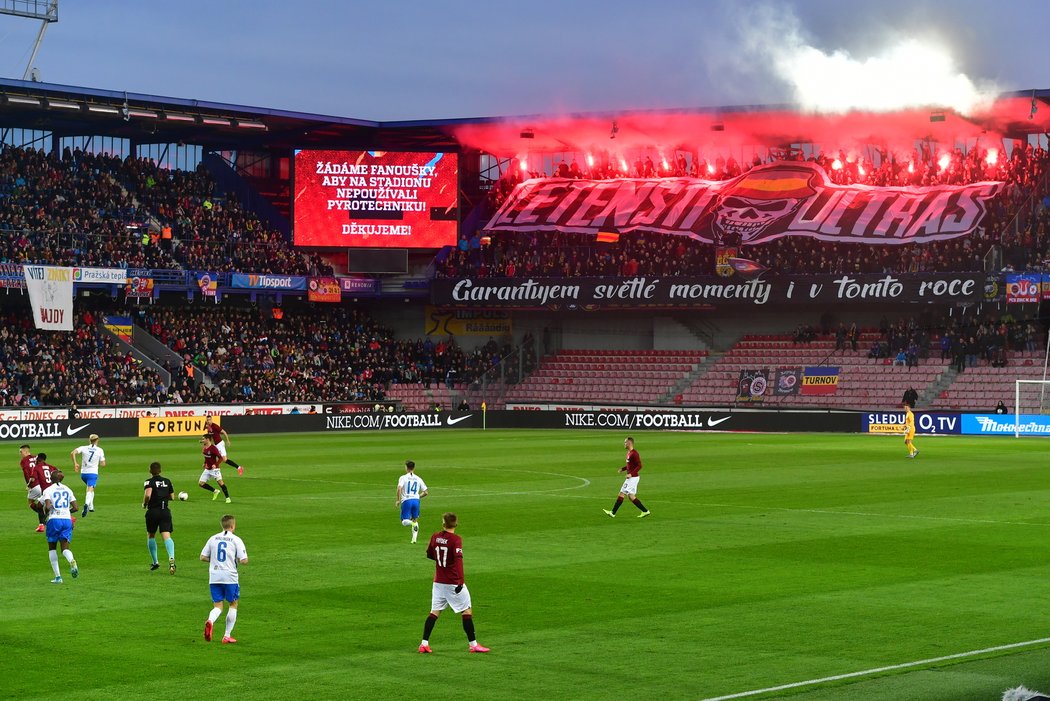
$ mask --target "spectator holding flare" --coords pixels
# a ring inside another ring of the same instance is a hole
[[[206,425],[205,429],[210,438],[212,443],[217,449],[227,464],[237,469],[238,475],[243,475],[244,469],[243,467],[229,458],[227,454],[227,449],[229,446],[229,436],[225,430],[217,423],[213,422],[213,416],[210,414],[205,417]]]
[[[626,464],[618,471],[626,472],[627,476],[621,488],[612,510],[602,510],[609,516],[615,518],[617,512],[627,496],[642,513],[637,518],[643,518],[649,516],[650,512],[636,496],[640,478],[639,473],[642,468],[640,457],[634,446],[634,441],[632,437],[627,437],[624,442],[624,447],[627,451]]]
[[[73,450],[70,454],[76,472],[81,472],[81,478],[86,486],[86,493],[82,516],[86,516],[90,512],[94,512],[94,499],[95,487],[99,474],[99,467],[106,465],[105,453],[102,448],[98,447],[99,435],[92,433],[89,437],[89,445],[81,446]],[[83,456],[82,464],[78,462],[77,455]]]

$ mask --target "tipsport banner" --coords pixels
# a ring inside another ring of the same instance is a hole
[[[1003,182],[986,182],[957,186],[900,187],[842,186],[833,184],[822,167],[809,162],[779,162],[755,168],[728,181],[711,181],[689,178],[585,180],[555,178],[528,180],[518,185],[484,228],[488,231],[528,232],[549,231],[598,235],[598,231],[637,232],[684,235],[703,242],[729,246],[763,244],[785,236],[803,236],[841,243],[904,244],[948,239],[973,233],[986,214],[988,201],[1002,190]]]
[[[235,288],[248,289],[299,290],[307,290],[307,278],[303,276],[274,275],[233,273],[231,277],[231,286]]]
[[[928,302],[949,303],[976,302],[984,299],[985,285],[984,275],[979,273],[918,273],[897,275],[879,274],[786,276],[745,280],[712,276],[682,277],[586,278],[436,278],[431,283],[431,302],[437,307],[505,308],[591,311],[606,308],[634,308],[717,307],[742,305],[771,307],[787,304],[863,304],[895,302]]]

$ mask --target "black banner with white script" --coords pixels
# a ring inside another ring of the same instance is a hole
[[[942,273],[938,274],[882,274],[779,276],[769,280],[755,279],[744,281],[713,276],[681,277],[640,276],[632,278],[485,278],[434,279],[431,285],[432,302],[436,305],[473,308],[504,307],[524,309],[591,310],[606,308],[650,308],[748,306],[774,306],[786,304],[821,303],[852,304],[897,302],[974,302],[984,298],[984,275],[979,273]]]

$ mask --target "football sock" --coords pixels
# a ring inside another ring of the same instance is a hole
[[[173,559],[175,555],[175,545],[172,538],[164,540],[164,543],[169,559]]]
[[[635,498],[634,503],[640,511],[647,511],[643,504],[640,500],[636,499]]]
[[[63,549],[62,553],[66,560],[71,564],[73,563],[74,559],[72,552],[68,549]]]
[[[94,490],[87,492],[85,499],[85,503],[89,510],[93,510],[94,498]]]
[[[208,620],[213,623],[219,618],[222,613],[222,609],[213,607],[209,613]]]
[[[38,520],[41,525],[45,524],[46,523],[46,519],[42,510],[41,511],[37,511]]]
[[[472,615],[464,614],[462,620],[463,628],[467,636],[469,643],[472,645],[476,644],[476,640],[475,629],[472,617]]]
[[[147,538],[147,544],[148,548],[151,558],[152,563],[158,563],[158,555],[157,557],[158,550],[155,538]]]
[[[225,636],[230,638],[237,618],[237,609],[231,607],[227,613],[225,623]]]
[[[427,644],[431,633],[437,620],[437,616],[429,614],[426,620],[424,627],[422,644]]]
[[[614,505],[612,511],[614,515],[623,503],[623,499],[622,497],[618,497]]]
[[[57,551],[53,550],[49,550],[49,557],[55,578],[60,576]]]
[[[239,468],[240,466],[238,463],[227,458],[226,463],[235,468]]]
[[[413,543],[417,542],[417,540],[419,529],[418,524],[414,523],[412,526],[412,533],[411,542]]]
[[[223,483],[220,487],[222,491],[222,492],[226,498],[229,498],[229,494],[227,486]]]
[[[216,490],[209,484],[201,484],[200,487],[205,490],[210,492],[214,492]]]

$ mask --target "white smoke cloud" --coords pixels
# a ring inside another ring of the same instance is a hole
[[[865,56],[855,56],[845,49],[825,50],[813,46],[806,38],[791,7],[762,4],[739,16],[737,22],[746,52],[772,66],[777,77],[792,90],[794,99],[803,109],[824,113],[843,113],[855,110],[883,112],[912,107],[949,108],[968,115],[995,95],[994,86],[978,84],[959,69],[949,50],[935,39],[888,34],[879,49]]]

